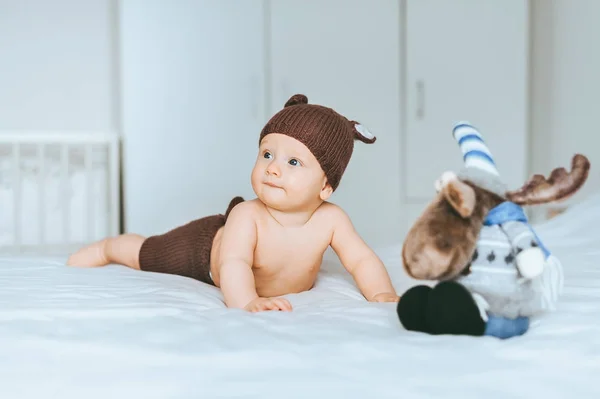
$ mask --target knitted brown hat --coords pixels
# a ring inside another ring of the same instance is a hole
[[[303,143],[313,154],[321,166],[333,190],[337,188],[353,152],[354,140],[358,140],[370,144],[377,140],[366,128],[356,121],[350,121],[332,109],[320,105],[308,104],[307,96],[300,94],[295,94],[287,101],[283,109],[274,115],[267,123],[260,134],[259,144],[267,134],[278,133],[287,135]]]

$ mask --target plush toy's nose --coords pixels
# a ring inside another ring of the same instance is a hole
[[[406,260],[406,268],[409,275],[414,278],[420,280],[435,280],[447,273],[450,265],[451,255],[441,253],[434,248],[428,247],[415,253]]]
[[[418,253],[420,254],[415,254],[408,260],[407,267],[408,272],[413,278],[421,280],[427,280],[432,278],[431,268],[432,264],[431,260],[423,253]]]

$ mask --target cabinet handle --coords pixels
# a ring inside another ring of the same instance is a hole
[[[420,79],[421,80],[417,80],[416,84],[417,96],[417,108],[416,115],[417,119],[422,119],[424,118],[425,106],[425,96],[424,81]]]

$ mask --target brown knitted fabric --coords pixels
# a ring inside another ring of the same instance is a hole
[[[370,144],[375,142],[376,138],[369,133],[362,125],[355,121],[350,121],[332,109],[324,106],[309,104],[307,97],[301,94],[296,94],[287,101],[283,109],[276,114],[267,122],[260,135],[259,143],[267,134],[274,133],[285,134],[302,142],[313,154],[320,164],[333,190],[337,188],[353,153],[354,139]]]
[[[243,201],[242,197],[236,197],[230,203],[225,214],[214,215],[195,220],[161,235],[148,237],[141,246],[139,257],[140,269],[144,271],[173,274],[192,278],[214,286],[210,273],[211,250],[214,238],[218,230],[225,224],[227,217],[234,206]]]

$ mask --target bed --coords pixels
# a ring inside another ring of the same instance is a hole
[[[137,272],[117,265],[88,270],[64,267],[66,257],[6,256],[0,258],[0,398],[288,398],[344,398],[349,396],[383,398],[443,397],[478,398],[599,398],[600,386],[594,379],[600,372],[600,192],[537,227],[540,236],[563,261],[565,268],[565,292],[557,312],[535,322],[527,336],[504,341],[491,338],[432,336],[405,331],[397,321],[394,305],[366,303],[333,255],[327,254],[316,288],[306,293],[289,296],[295,311],[251,314],[225,308],[219,290],[184,277]],[[416,283],[405,276],[399,262],[400,245],[376,249],[387,265],[399,293]]]

